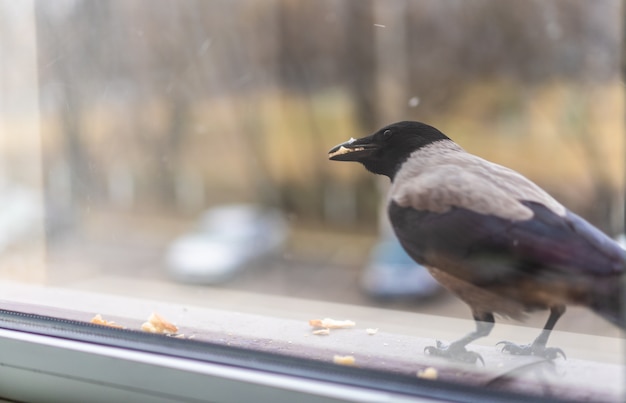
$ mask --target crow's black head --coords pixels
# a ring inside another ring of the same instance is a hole
[[[354,161],[362,163],[368,170],[374,173],[388,176],[392,180],[403,162],[408,158],[413,151],[437,141],[450,139],[434,127],[419,122],[403,121],[386,126],[369,136],[358,139],[351,139],[332,148],[329,152],[329,159],[339,161]]]

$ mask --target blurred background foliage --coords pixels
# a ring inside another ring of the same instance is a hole
[[[287,0],[137,1],[56,0],[35,2],[39,91],[45,191],[49,214],[62,228],[75,229],[83,223],[79,216],[94,210],[134,212],[147,211],[193,217],[210,205],[248,200],[282,208],[300,222],[334,224],[353,229],[375,229],[381,197],[378,180],[352,164],[328,163],[326,155],[328,148],[351,137],[359,137],[395,120],[422,120],[441,129],[468,150],[523,172],[571,207],[613,235],[622,229],[624,206],[624,95],[620,68],[623,37],[622,3],[616,0],[525,0],[433,0],[403,1]],[[2,159],[15,168],[29,164],[28,157],[6,137]],[[0,24],[11,16],[0,9]],[[10,123],[19,129],[19,118]]]

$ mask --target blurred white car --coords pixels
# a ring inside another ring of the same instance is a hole
[[[258,259],[281,250],[287,237],[288,230],[285,218],[279,211],[265,209],[258,206],[245,204],[237,204],[212,208],[202,215],[196,230],[173,241],[167,250],[166,261],[169,273],[175,280],[187,283],[203,283],[208,284],[226,281],[238,271],[251,264]]]

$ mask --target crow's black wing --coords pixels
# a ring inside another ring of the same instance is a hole
[[[522,202],[533,210],[534,216],[531,220],[523,221],[512,225],[507,232],[509,237],[520,239],[519,246],[521,254],[531,260],[541,262],[547,265],[563,269],[572,274],[610,275],[624,273],[626,269],[626,252],[614,241],[595,227],[574,213],[567,211],[565,216],[561,217],[553,213],[540,204],[534,203]]]
[[[626,266],[626,253],[613,241],[593,226],[571,212],[562,217],[536,202],[522,202],[534,212],[530,220],[516,221],[479,213],[464,208],[454,207],[443,213],[417,210],[411,207],[402,207],[392,201],[389,207],[390,219],[398,237],[409,254],[420,263],[438,266],[452,274],[478,285],[498,281],[514,281],[521,275],[528,276],[540,273],[556,280],[564,276],[602,276],[623,273]],[[443,268],[441,262],[456,262]]]

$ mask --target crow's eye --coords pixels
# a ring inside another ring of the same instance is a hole
[[[392,131],[388,129],[383,132],[383,136],[386,138],[387,138],[391,137],[392,133]]]

